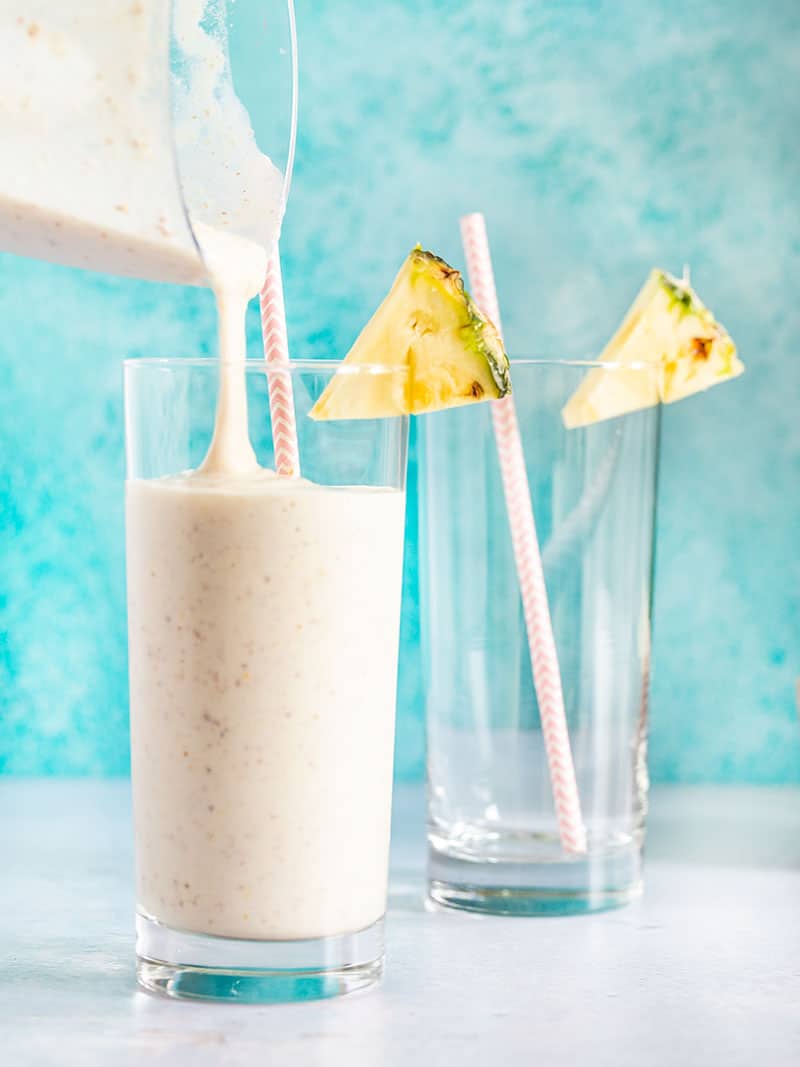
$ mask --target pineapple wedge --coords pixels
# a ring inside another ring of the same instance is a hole
[[[360,334],[338,371],[309,413],[313,419],[368,419],[429,412],[489,399],[499,399],[511,391],[508,359],[496,328],[483,316],[466,292],[460,273],[434,254],[417,247],[408,256],[385,299]],[[364,364],[392,368],[407,368],[406,374],[348,373],[348,369]]]
[[[686,279],[680,280],[661,270],[653,270],[616,333],[599,357],[601,361],[632,365],[630,370],[622,369],[610,373],[600,369],[591,370],[561,412],[566,428],[579,427],[661,403],[672,403],[739,375],[746,369],[737,357],[734,341],[693,290]],[[652,368],[649,374],[642,365]]]

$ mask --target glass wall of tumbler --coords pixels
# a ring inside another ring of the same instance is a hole
[[[589,371],[609,376],[651,373],[611,365],[522,360],[511,363],[514,395],[546,589],[546,611],[552,626],[566,725],[561,747],[550,751],[531,663],[531,647],[509,514],[518,503],[504,492],[491,404],[458,408],[421,420],[421,593],[428,743],[428,822],[430,893],[441,904],[504,914],[560,914],[589,911],[625,903],[640,891],[648,781],[646,759],[654,524],[660,414],[657,406],[576,429],[566,427],[561,410]],[[581,824],[582,845],[565,843],[560,809],[570,801]]]

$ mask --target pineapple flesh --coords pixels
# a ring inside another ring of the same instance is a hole
[[[600,356],[600,361],[618,364],[617,369],[607,371],[599,368],[590,371],[561,412],[566,428],[579,427],[661,403],[672,403],[740,375],[744,370],[731,337],[700,299],[686,279],[678,279],[661,270],[653,270],[618,330]]]
[[[436,255],[417,247],[408,256],[385,299],[362,331],[340,368],[309,413],[317,420],[375,418],[429,412],[490,399],[498,399],[511,392],[509,362],[497,329],[479,310],[466,291],[460,273]],[[358,366],[371,368],[360,372]]]

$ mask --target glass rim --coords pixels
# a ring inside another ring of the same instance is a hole
[[[168,357],[128,357],[123,360],[123,365],[126,369],[139,367],[171,369],[190,368],[214,368],[222,366],[242,367],[246,371],[263,373],[267,369],[275,373],[305,374],[310,373],[329,373],[405,376],[410,369],[405,365],[393,365],[377,363],[346,363],[344,359],[310,358],[297,359],[293,358],[287,362],[269,363],[263,358],[247,358],[244,363],[221,360],[215,356]],[[563,359],[532,357],[510,357],[510,367],[512,379],[516,369],[555,368],[573,368],[577,370],[641,371],[654,372],[658,369],[657,364],[641,361],[627,362],[593,359]]]
[[[628,362],[613,360],[568,358],[564,359],[537,357],[519,357],[509,356],[512,376],[516,367],[534,368],[539,367],[566,367],[587,370],[601,369],[608,370],[643,370],[652,371],[658,368],[656,364],[640,360]]]
[[[243,363],[239,361],[224,361],[215,356],[203,357],[130,357],[123,360],[123,365],[127,370],[142,367],[154,369],[208,368],[229,367],[241,368],[249,372],[286,374],[330,373],[384,375],[407,375],[409,367],[370,363],[356,364],[347,364],[342,360],[320,359],[292,359],[288,362],[269,363],[263,358],[248,358]]]

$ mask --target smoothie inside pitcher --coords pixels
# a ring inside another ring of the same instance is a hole
[[[235,93],[230,68],[225,5],[217,0],[108,0],[101,5],[80,0],[32,0],[25,4],[6,4],[0,16],[0,125],[6,159],[14,162],[0,174],[0,247],[5,251],[93,270],[183,284],[207,284],[210,272],[203,258],[219,260],[216,235],[231,235],[269,250],[277,238],[284,204],[284,175],[259,148],[247,112]]]

